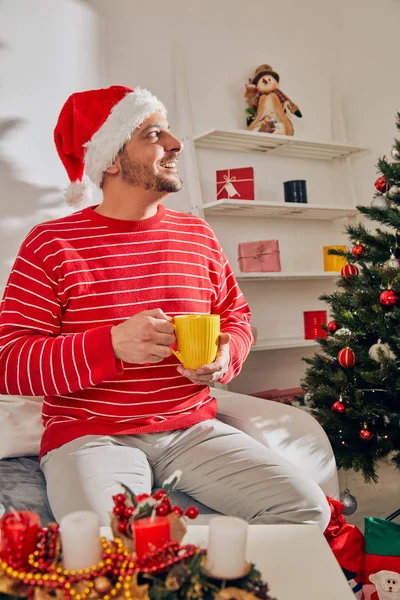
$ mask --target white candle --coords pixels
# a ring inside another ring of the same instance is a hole
[[[60,534],[64,568],[70,570],[75,570],[89,568],[99,563],[101,559],[101,555],[102,551],[100,539],[100,528],[99,517],[95,513],[87,511],[78,511],[67,515],[60,520]]]
[[[238,518],[225,516],[217,516],[210,519],[206,569],[211,574],[219,578],[225,579],[240,577],[244,575],[246,563],[246,549],[248,525],[246,521]]]

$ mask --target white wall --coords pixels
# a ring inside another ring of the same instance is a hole
[[[98,40],[97,18],[92,8],[84,2],[75,0],[3,0],[0,3],[0,59],[1,63],[0,86],[0,180],[1,184],[0,209],[0,289],[2,289],[20,244],[28,230],[36,223],[56,217],[72,210],[64,206],[62,192],[69,181],[58,157],[53,141],[53,130],[62,105],[72,92],[98,85],[99,77],[97,44]]]
[[[355,186],[359,203],[369,203],[372,197],[377,156],[389,152],[395,131],[394,120],[400,94],[398,73],[400,4],[397,0],[284,0],[278,3],[271,0],[249,0],[245,3],[226,0],[204,0],[200,2],[181,0],[142,2],[135,0],[96,0],[95,4],[102,19],[102,44],[107,84],[118,83],[147,86],[159,95],[169,107],[172,127],[179,132],[179,117],[175,109],[173,77],[172,42],[178,40],[182,48],[191,103],[194,131],[198,133],[211,128],[244,128],[243,86],[257,65],[267,61],[281,74],[281,87],[301,108],[304,118],[294,121],[297,135],[317,140],[344,141],[338,110],[341,104],[349,142],[371,148],[371,154],[354,160]],[[310,203],[345,205],[352,202],[342,166],[332,168],[326,164],[233,153],[198,150],[203,199],[208,202],[215,198],[215,169],[253,165],[256,171],[256,198],[272,201],[282,200],[282,180],[298,178],[307,178]],[[223,218],[209,220],[235,267],[238,241],[279,238],[284,271],[322,269],[322,246],[344,242],[343,225],[317,221],[290,221]],[[260,337],[301,336],[303,332],[303,311],[324,308],[317,299],[320,293],[333,289],[333,284],[317,282],[248,283],[241,285],[254,313],[253,324],[258,327]],[[252,354],[232,388],[242,392],[274,387],[290,387],[297,384],[304,369],[301,357],[308,354],[304,349],[290,351],[260,352]],[[189,211],[187,187],[168,203],[182,210]]]

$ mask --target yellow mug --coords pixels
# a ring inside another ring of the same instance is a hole
[[[218,343],[220,332],[220,315],[214,314],[194,314],[190,315],[181,315],[174,317],[174,327],[177,341],[178,351],[171,349],[173,353],[186,369],[195,370],[204,365],[210,364],[215,360],[218,348]]]

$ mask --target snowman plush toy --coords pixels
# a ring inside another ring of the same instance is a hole
[[[280,90],[279,85],[280,78],[270,65],[265,64],[259,66],[256,70],[253,77],[246,86],[245,97],[249,106],[247,110],[247,126],[249,130],[292,136],[294,133],[294,128],[290,118],[291,113],[301,118],[302,115],[297,105],[287,96]]]

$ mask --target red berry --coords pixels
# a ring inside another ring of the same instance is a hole
[[[124,515],[125,519],[129,519],[132,515],[134,511],[134,507],[130,506],[124,509]]]
[[[190,519],[194,519],[198,516],[199,512],[199,510],[194,506],[189,506],[186,511],[185,515]]]
[[[115,505],[113,509],[113,513],[117,516],[122,516],[124,513],[125,509],[123,505]]]
[[[163,504],[160,504],[160,505],[156,507],[156,514],[159,516],[167,516],[169,513],[168,507]]]
[[[124,505],[126,499],[124,494],[120,493],[112,497],[115,504],[116,505]]]
[[[168,510],[168,513],[170,513],[172,509],[172,506],[170,501],[168,497],[169,496],[164,496],[162,501],[161,504],[165,506]]]
[[[120,521],[118,524],[118,531],[123,534],[127,532],[127,529],[128,525],[127,521]]]
[[[144,493],[136,496],[135,497],[136,502],[142,502],[146,500],[150,497],[149,494]]]
[[[176,506],[172,508],[172,513],[180,517],[182,516],[184,512],[182,508],[180,506]]]
[[[160,489],[154,495],[153,493],[153,498],[157,500],[161,500],[163,497],[167,495],[165,491],[166,490]]]

